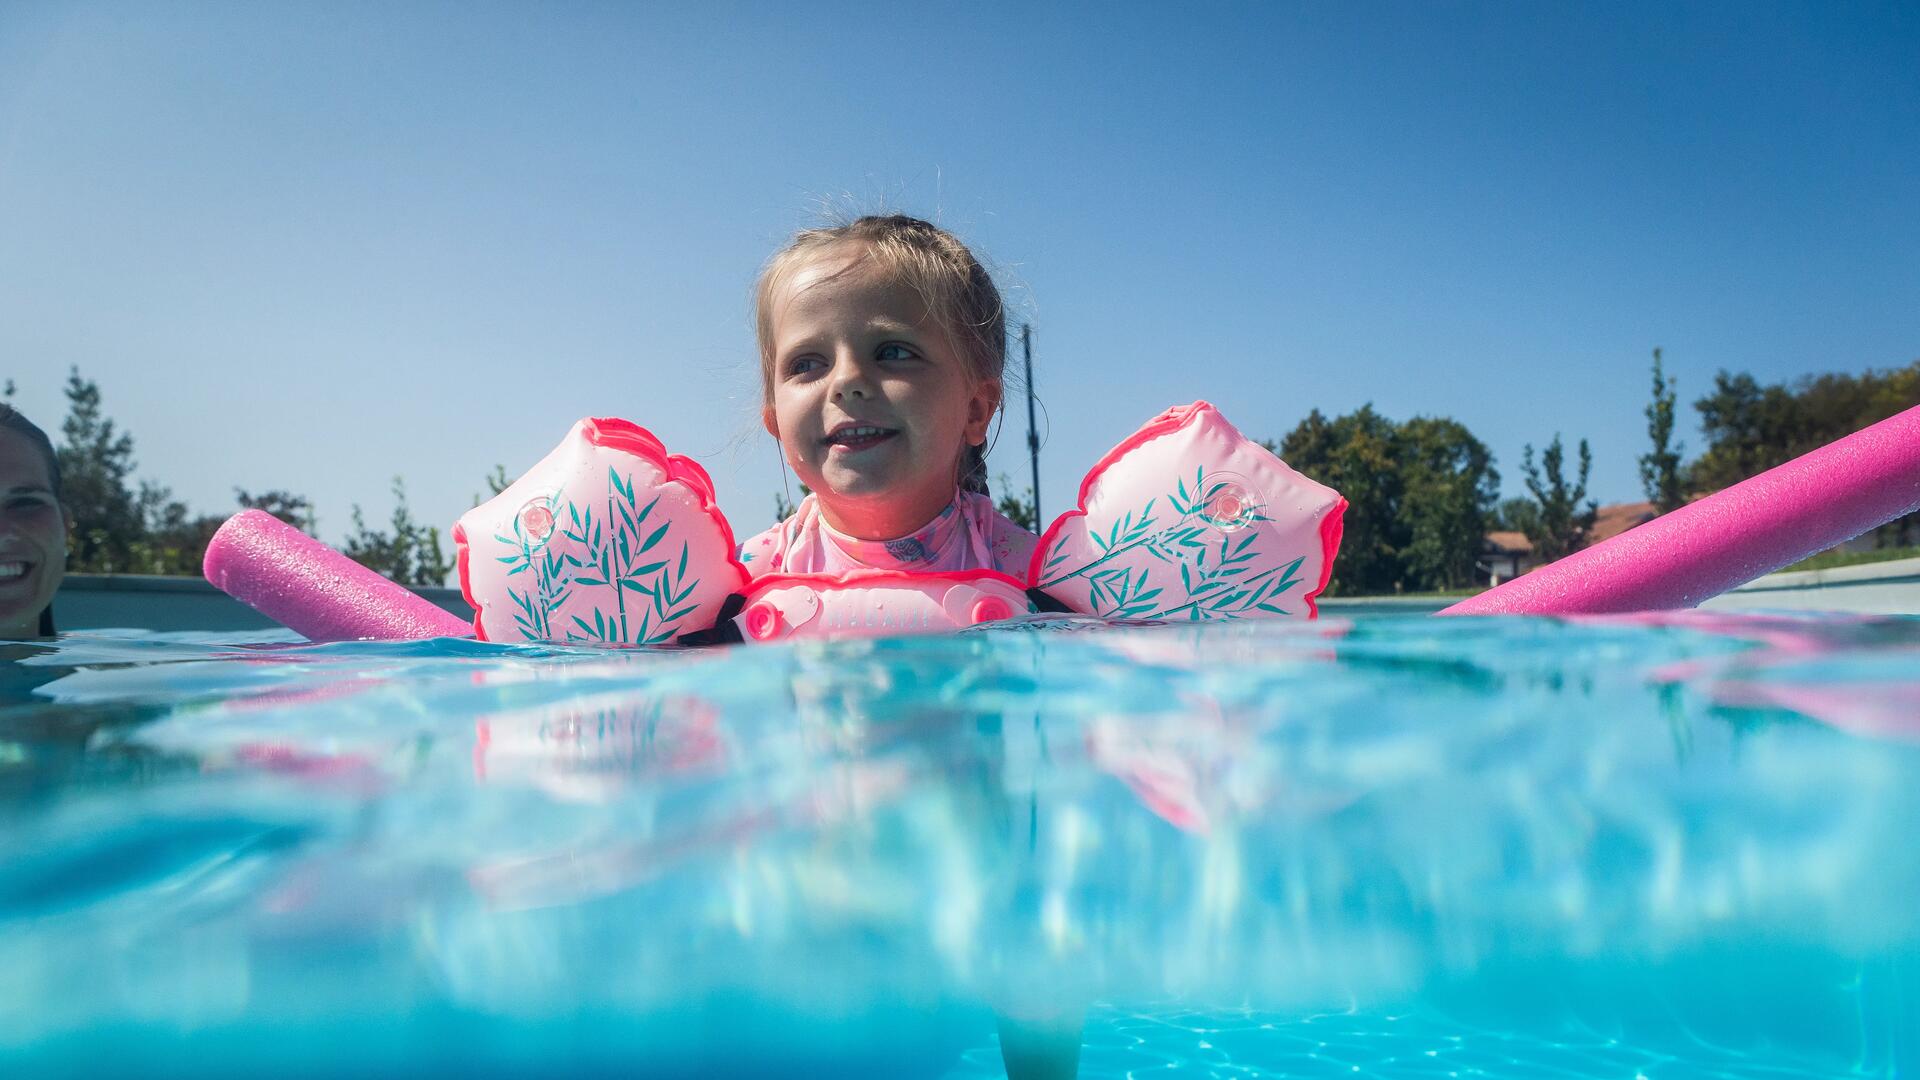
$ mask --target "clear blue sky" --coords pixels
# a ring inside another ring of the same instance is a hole
[[[16,404],[54,429],[69,364],[100,383],[110,413],[136,436],[142,472],[204,511],[231,509],[231,488],[292,488],[317,502],[323,539],[339,542],[355,500],[383,521],[391,475],[405,474],[417,513],[450,525],[496,462],[524,469],[583,415],[627,415],[708,464],[742,533],[770,522],[779,459],[759,427],[748,288],[761,261],[824,201],[927,215],[956,230],[999,268],[1020,316],[1035,323],[1044,433],[1043,508],[1056,513],[1099,454],[1165,405],[1206,397],[1253,435],[1282,435],[1311,408],[1455,416],[1493,447],[1508,491],[1518,493],[1521,447],[1562,433],[1591,439],[1600,500],[1638,499],[1649,351],[1661,345],[1688,401],[1724,366],[1774,381],[1816,371],[1905,365],[1920,352],[1920,4],[1378,5],[1086,6],[1076,13],[1017,5],[750,5],[22,4],[0,0],[0,372],[20,384]],[[1025,417],[1015,403],[992,464],[1025,478]]]

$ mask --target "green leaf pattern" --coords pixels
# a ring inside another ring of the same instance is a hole
[[[1300,584],[1305,555],[1283,562],[1265,552],[1257,542],[1266,530],[1250,527],[1273,521],[1261,502],[1244,503],[1238,528],[1227,532],[1208,519],[1203,511],[1230,485],[1199,466],[1190,487],[1184,477],[1177,478],[1176,488],[1119,517],[1104,533],[1090,529],[1087,535],[1098,555],[1084,565],[1072,566],[1072,550],[1059,543],[1043,562],[1038,587],[1044,589],[1077,579],[1085,583],[1093,613],[1108,618],[1205,620],[1293,614],[1281,599]],[[1165,568],[1156,574],[1138,556],[1147,556]],[[1173,590],[1171,576],[1177,567],[1180,589]]]
[[[516,513],[511,537],[496,533],[494,538],[511,552],[497,560],[508,565],[508,578],[526,575],[526,588],[507,588],[515,624],[528,639],[642,645],[666,643],[685,629],[681,624],[696,611],[700,578],[688,576],[689,541],[673,543],[671,519],[650,521],[663,496],[655,492],[646,504],[638,504],[633,478],[609,466],[605,501],[584,505],[550,495],[545,508],[552,512],[553,532],[541,539],[527,536]]]

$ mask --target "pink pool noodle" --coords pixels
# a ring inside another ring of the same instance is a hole
[[[202,567],[206,578],[216,587],[311,640],[402,639],[470,636],[470,624],[265,512],[248,509],[230,518],[210,540]]]
[[[1613,613],[1691,607],[1706,599],[1920,509],[1920,409],[1919,405],[1770,470],[1443,610],[1441,614],[1568,614]]]

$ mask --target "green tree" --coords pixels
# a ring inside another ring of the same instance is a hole
[[[1400,516],[1406,533],[1401,551],[1407,586],[1425,591],[1468,587],[1479,578],[1476,568],[1486,532],[1492,523],[1500,482],[1490,450],[1456,420],[1419,417],[1399,425],[1400,459],[1403,476]]]
[[[1500,503],[1495,516],[1495,528],[1518,532],[1531,536],[1540,530],[1539,505],[1529,498],[1509,498]]]
[[[236,502],[243,509],[256,509],[264,511],[292,526],[311,534],[316,531],[316,520],[311,502],[306,497],[277,489],[257,494],[235,487]]]
[[[1672,436],[1675,420],[1675,384],[1664,376],[1661,349],[1655,347],[1653,351],[1652,398],[1646,410],[1651,451],[1639,458],[1639,469],[1643,487],[1656,512],[1664,515],[1684,504],[1685,498],[1680,472],[1682,444],[1673,443]]]
[[[1564,474],[1564,452],[1560,436],[1557,432],[1542,455],[1540,467],[1535,465],[1533,446],[1529,444],[1523,448],[1523,470],[1526,474],[1526,485],[1536,505],[1535,530],[1527,532],[1537,558],[1548,561],[1563,557],[1584,547],[1597,514],[1597,506],[1589,500],[1583,508],[1591,464],[1591,454],[1587,441],[1583,438],[1578,445],[1579,461],[1578,479],[1570,484]]]
[[[1695,491],[1714,491],[1767,470],[1797,455],[1805,438],[1801,416],[1791,393],[1783,386],[1761,387],[1749,374],[1732,375],[1723,370],[1716,374],[1712,393],[1695,401],[1708,449],[1690,465],[1688,486]]]
[[[1316,409],[1281,441],[1280,456],[1300,472],[1339,491],[1350,502],[1344,520],[1343,536],[1330,592],[1346,595],[1391,593],[1404,588],[1406,574],[1400,557],[1404,539],[1399,513],[1404,479],[1398,466],[1397,425],[1368,406],[1330,421]]]
[[[71,367],[65,389],[70,411],[62,426],[64,441],[56,450],[62,474],[64,497],[75,517],[74,539],[68,566],[74,572],[199,576],[207,544],[225,518],[195,513],[162,482],[135,478],[134,439],[105,415],[99,386]],[[312,505],[306,498],[282,490],[270,491],[257,496],[235,488],[239,507],[263,509],[308,532],[313,532]]]
[[[795,513],[798,506],[788,498],[784,492],[776,492],[774,496],[775,510],[775,523],[784,521]],[[811,490],[805,483],[799,484],[802,501],[811,494]]]
[[[126,569],[137,573],[178,576],[196,576],[200,574],[206,548],[224,519],[219,517],[193,514],[185,503],[172,498],[171,490],[164,485],[142,480],[138,497],[143,523],[142,537],[131,545],[131,561]]]
[[[1861,374],[1826,373],[1789,384],[1760,385],[1750,374],[1717,373],[1712,391],[1694,402],[1707,443],[1706,451],[1687,468],[1687,483],[1693,491],[1711,491],[1737,483],[1920,403],[1920,361],[1906,367],[1882,371],[1870,369]],[[1920,515],[1911,515],[1875,531],[1875,542],[1881,546],[1905,546],[1920,538]]]
[[[1498,477],[1491,452],[1460,423],[1446,418],[1421,417],[1397,424],[1368,406],[1331,421],[1315,409],[1274,449],[1296,470],[1339,491],[1348,499],[1341,548],[1330,591],[1344,595],[1452,588],[1470,584],[1476,577],[1475,566],[1497,499]]]
[[[145,532],[131,547],[130,572],[177,576],[200,576],[210,539],[225,522],[224,516],[196,514],[183,502],[173,498],[169,487],[150,481],[141,481],[139,500]],[[314,530],[312,507],[307,498],[278,490],[257,495],[235,488],[236,503],[239,509],[260,509],[293,526],[311,534]]]
[[[485,496],[476,493],[471,496],[471,505],[475,507],[479,506],[489,499],[502,493],[513,482],[506,476],[504,465],[496,464],[491,472],[483,478],[489,493]]]
[[[69,554],[70,571],[101,573],[135,571],[135,548],[146,539],[144,506],[130,483],[135,467],[132,438],[103,414],[100,390],[93,381],[82,378],[76,366],[70,370],[65,391],[70,409],[62,428],[65,441],[57,450],[65,501],[74,516],[73,546]]]
[[[395,507],[390,523],[391,533],[367,528],[361,508],[356,504],[352,507],[351,518],[354,530],[347,540],[344,551],[347,556],[405,586],[442,586],[453,567],[444,554],[438,529],[416,522],[412,517],[402,477],[395,476],[393,483]]]
[[[1024,495],[1012,495],[1012,483],[1005,473],[999,476],[999,488],[1003,493],[995,503],[995,509],[1013,523],[1030,532],[1039,533],[1039,521],[1031,486],[1026,487]]]
[[[488,495],[484,497],[476,494],[472,499],[472,505],[479,506],[487,499],[498,495],[513,483],[506,475],[504,465],[496,464],[491,472],[484,477],[484,481],[488,489]]]

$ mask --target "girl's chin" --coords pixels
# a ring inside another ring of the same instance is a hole
[[[811,489],[830,498],[862,502],[879,502],[905,497],[909,494],[899,484],[890,482],[887,477],[835,471],[822,476],[820,485],[808,485]]]
[[[930,491],[924,482],[910,482],[921,478],[902,478],[871,473],[859,473],[829,469],[822,473],[819,484],[808,483],[809,490],[847,507],[878,507],[901,508],[932,502],[943,504],[952,497],[952,490]]]

